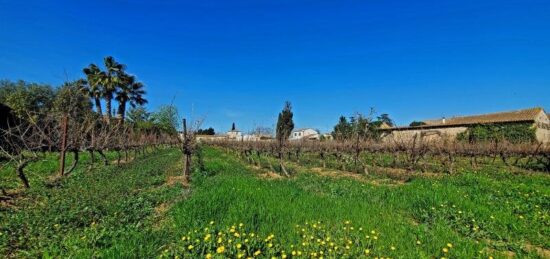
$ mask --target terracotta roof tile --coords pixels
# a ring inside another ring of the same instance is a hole
[[[425,120],[426,126],[438,126],[461,125],[483,124],[494,123],[519,122],[530,121],[534,121],[543,109],[538,107],[529,109],[514,111],[494,113],[488,114],[468,116],[464,116],[435,120]]]

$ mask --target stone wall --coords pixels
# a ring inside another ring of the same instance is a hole
[[[538,141],[542,143],[549,144],[550,144],[550,131],[549,129],[537,128],[536,133],[537,142]]]
[[[414,129],[394,130],[390,133],[382,137],[383,141],[409,142],[414,140],[416,135],[417,141],[420,136],[423,141],[428,142],[446,140],[452,140],[456,139],[457,135],[466,131],[468,127],[450,127],[446,128],[422,129]]]

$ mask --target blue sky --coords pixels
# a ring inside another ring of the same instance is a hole
[[[0,0],[0,79],[22,79],[59,85],[67,78],[74,79],[82,76],[81,69],[92,62],[99,64],[104,56],[111,55],[128,65],[128,70],[146,84],[150,109],[169,103],[175,97],[175,103],[186,117],[205,118],[204,126],[212,126],[219,131],[229,129],[233,120],[241,130],[249,130],[256,126],[273,126],[285,100],[293,102],[297,127],[313,127],[325,131],[330,130],[340,115],[350,115],[356,112],[368,113],[372,106],[378,113],[388,113],[400,124],[406,124],[415,119],[490,112],[538,106],[550,109],[550,0],[439,1],[303,1],[289,0],[267,1],[256,0],[244,1],[139,1],[121,0],[99,1],[26,1]]]

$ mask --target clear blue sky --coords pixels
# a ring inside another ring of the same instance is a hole
[[[285,100],[293,102],[297,127],[314,127],[326,131],[331,129],[340,115],[350,115],[356,112],[368,113],[372,106],[380,113],[388,113],[401,125],[416,119],[489,112],[539,106],[550,109],[550,0],[443,1],[334,1],[260,0],[240,1],[139,1],[121,0],[99,1],[28,1],[0,0],[0,78],[14,80],[21,79],[59,85],[67,76],[72,79],[82,76],[80,70],[91,62],[100,63],[105,55],[111,55],[128,65],[128,71],[137,75],[147,86],[150,110],[174,99],[183,115],[206,118],[204,126],[212,126],[219,131],[228,129],[233,121],[244,131],[256,125],[272,126]]]

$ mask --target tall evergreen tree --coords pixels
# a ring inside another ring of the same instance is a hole
[[[276,130],[276,137],[281,147],[284,143],[289,137],[291,133],[294,128],[293,115],[291,103],[287,101],[281,113],[279,113]]]
[[[351,135],[352,130],[352,126],[345,116],[341,116],[337,125],[334,127],[333,134],[334,139],[338,140],[342,140],[349,139]]]
[[[294,128],[293,115],[291,103],[287,101],[281,113],[279,114],[277,123],[276,134],[276,138],[278,142],[278,149],[279,161],[281,170],[286,176],[290,176],[285,167],[283,161],[283,156],[284,146]]]

